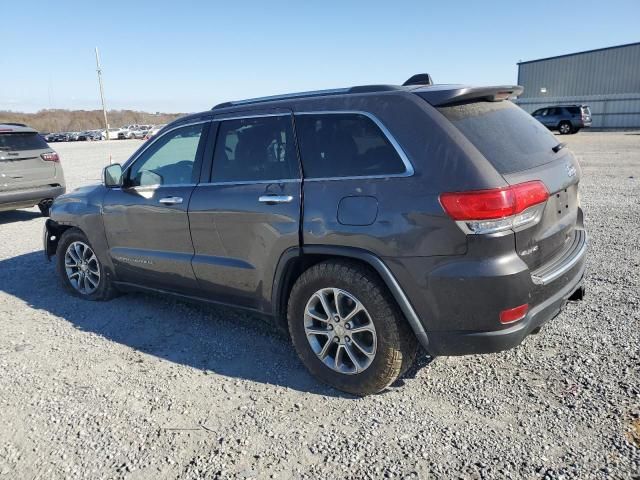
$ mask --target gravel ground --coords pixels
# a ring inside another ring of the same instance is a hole
[[[640,170],[640,134],[586,132],[563,138],[578,155],[585,172],[581,193],[591,240],[585,301],[571,305],[551,323],[516,350],[492,355],[429,359],[423,355],[418,367],[384,393],[359,400],[316,383],[301,365],[288,341],[259,319],[233,310],[188,304],[156,296],[129,294],[107,303],[87,302],[67,296],[58,284],[53,263],[46,263],[41,252],[42,220],[34,209],[0,214],[0,478],[314,478],[640,478]],[[96,180],[111,152],[114,161],[122,161],[139,145],[138,141],[56,144],[71,188]]]

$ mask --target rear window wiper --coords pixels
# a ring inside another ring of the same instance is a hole
[[[568,144],[564,143],[560,143],[551,149],[554,151],[552,152],[556,153],[563,149]]]

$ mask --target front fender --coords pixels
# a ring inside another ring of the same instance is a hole
[[[102,216],[102,205],[104,197],[108,189],[102,185],[95,185],[77,189],[56,199],[51,208],[50,217],[45,224],[44,239],[44,247],[45,255],[48,259],[56,253],[57,246],[59,239],[66,229],[75,227],[82,231],[87,237],[95,252],[108,274],[113,275],[114,271],[109,252]]]

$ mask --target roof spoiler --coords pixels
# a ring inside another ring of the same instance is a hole
[[[434,106],[443,106],[452,104],[483,100],[494,102],[506,100],[521,95],[524,89],[522,86],[515,85],[511,85],[480,87],[471,87],[463,85],[438,85],[438,86],[421,89],[414,91]]]
[[[402,84],[402,86],[428,85],[433,85],[433,81],[431,76],[427,73],[415,74]]]

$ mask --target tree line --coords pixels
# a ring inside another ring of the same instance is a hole
[[[7,111],[0,111],[0,123],[22,123],[34,128],[41,132],[62,132],[92,130],[104,128],[103,110],[77,110],[47,109],[32,113],[27,113]],[[132,124],[154,125],[167,123],[185,114],[153,113],[129,110],[113,110],[107,112],[110,129]]]

